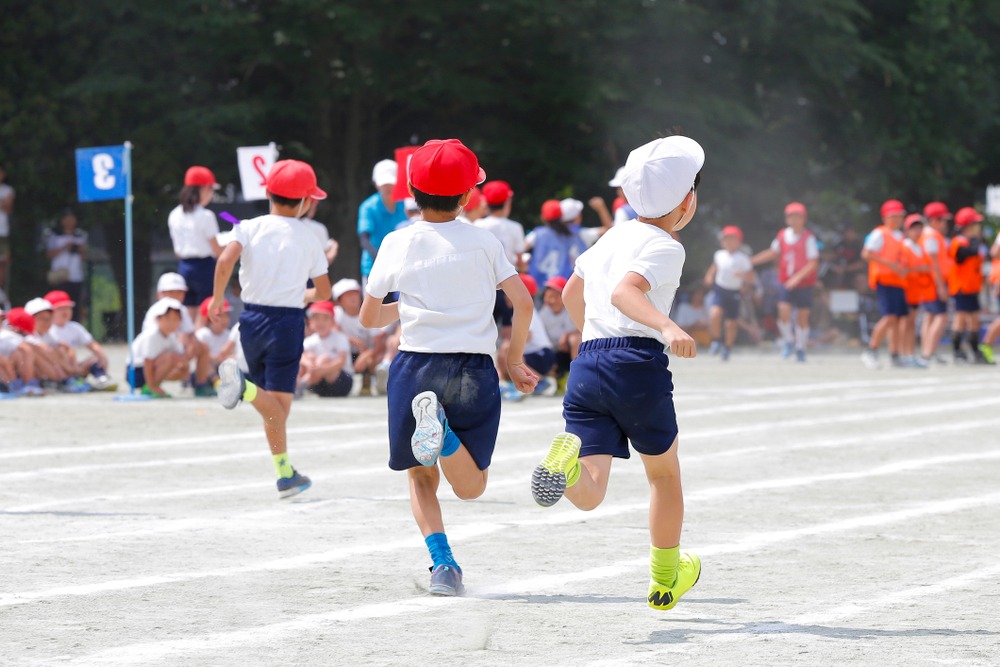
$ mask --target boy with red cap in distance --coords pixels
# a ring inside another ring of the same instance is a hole
[[[957,210],[955,217],[956,233],[949,246],[949,253],[952,263],[948,278],[949,290],[955,305],[952,340],[955,361],[972,361],[983,364],[991,363],[980,348],[979,340],[980,320],[980,309],[979,294],[982,288],[982,264],[987,250],[981,236],[983,216],[970,206]],[[964,351],[962,345],[966,339],[969,344],[971,359]]]
[[[927,300],[921,303],[926,315],[923,321],[921,336],[921,349],[923,360],[926,362],[933,358],[942,364],[944,360],[936,353],[939,343],[948,324],[948,306],[949,294],[947,280],[951,265],[951,259],[949,255],[948,225],[953,216],[943,202],[930,202],[924,208],[924,215],[926,222],[922,231],[920,242],[922,248],[929,258],[932,277],[935,289],[932,297],[928,291]]]
[[[903,235],[901,230],[905,216],[905,207],[899,200],[887,200],[881,207],[882,224],[869,233],[864,242],[862,257],[869,265],[869,287],[875,291],[882,317],[873,329],[868,346],[862,354],[861,359],[866,366],[872,369],[881,368],[878,352],[882,339],[886,337],[893,366],[905,366],[899,355],[899,348],[901,341],[900,320],[908,314],[904,291],[906,270],[903,264]]]
[[[745,282],[752,281],[753,275],[753,267],[750,257],[742,251],[743,234],[740,228],[730,224],[722,229],[720,242],[722,247],[715,252],[712,264],[706,274],[704,281],[706,286],[714,289],[714,304],[712,305],[710,326],[713,340],[710,350],[712,354],[720,354],[723,361],[727,361],[737,336],[741,302],[741,293]]]
[[[532,230],[525,239],[526,248],[531,252],[528,272],[539,285],[554,277],[560,276],[566,278],[571,274],[576,258],[586,250],[588,246],[579,235],[579,225],[575,223],[579,211],[568,221],[564,221],[564,215],[571,204],[549,199],[541,206],[541,219],[543,224]],[[581,211],[583,204],[575,200],[565,200],[578,204]]]
[[[571,363],[578,355],[580,344],[582,340],[580,331],[575,324],[562,299],[562,293],[567,283],[567,279],[562,277],[554,277],[545,282],[541,308],[537,310],[536,315],[544,325],[547,335],[552,342],[556,353],[557,375],[557,393],[564,393]]]
[[[319,301],[310,305],[307,314],[313,333],[305,339],[300,374],[300,382],[311,391],[321,397],[343,397],[351,393],[353,382],[353,370],[351,362],[351,344],[347,337],[336,329],[334,304],[330,301]]]
[[[327,261],[319,240],[300,219],[308,210],[310,199],[325,199],[326,193],[319,188],[311,165],[295,160],[281,160],[274,164],[266,178],[266,189],[270,203],[270,213],[234,225],[233,240],[223,251],[217,263],[213,297],[208,308],[210,317],[218,317],[224,308],[224,294],[236,262],[240,262],[239,276],[245,308],[239,317],[240,341],[249,372],[245,377],[235,359],[226,359],[219,367],[218,397],[224,408],[233,409],[242,401],[250,402],[261,416],[278,477],[277,488],[280,499],[290,497],[308,489],[312,481],[292,468],[287,453],[287,422],[296,387],[304,341],[304,319],[302,309],[310,302],[328,300],[331,295]],[[315,287],[305,287],[310,278]]]
[[[463,593],[462,571],[455,561],[445,533],[437,491],[441,471],[460,499],[474,499],[484,492],[500,419],[499,381],[492,356],[498,336],[493,314],[497,286],[511,299],[513,314],[507,369],[519,392],[531,393],[538,379],[525,364],[524,351],[533,310],[531,298],[497,238],[485,229],[456,220],[461,208],[469,201],[471,190],[486,177],[474,153],[456,139],[429,141],[410,156],[408,189],[423,210],[423,220],[386,237],[370,274],[360,318],[366,328],[383,327],[399,319],[401,327],[400,349],[390,368],[388,378],[390,469],[407,471],[413,513],[432,558],[430,593],[453,596]],[[399,302],[385,304],[383,300],[391,292],[399,292]]]
[[[10,394],[37,397],[45,396],[45,392],[37,379],[35,370],[36,358],[34,347],[25,339],[35,332],[35,319],[23,308],[13,308],[5,313],[0,331],[0,356],[8,361],[4,366],[5,377],[11,377],[11,370],[15,376],[7,383]]]
[[[753,256],[751,261],[753,266],[777,260],[779,279],[781,286],[778,307],[778,326],[783,345],[782,356],[789,359],[794,349],[797,360],[801,362],[806,360],[806,350],[809,338],[809,321],[819,264],[819,249],[815,236],[805,228],[807,217],[807,208],[801,202],[791,202],[784,209],[786,228],[779,232],[769,248]],[[797,309],[796,323],[793,328],[792,309]]]
[[[206,347],[212,366],[212,378],[218,378],[218,368],[224,360],[236,357],[236,338],[231,330],[231,317],[232,307],[228,300],[223,301],[222,311],[214,317],[209,317],[209,306],[213,297],[208,297],[200,304],[199,313],[204,324],[196,330],[195,336],[200,343]]]
[[[909,312],[901,321],[901,333],[900,352],[903,363],[916,368],[926,368],[930,365],[923,357],[916,354],[916,328],[917,312],[921,303],[937,298],[931,270],[931,258],[923,249],[920,243],[924,221],[923,215],[916,213],[907,216],[904,221],[905,237],[903,241],[903,264],[906,269],[904,293]]]
[[[53,322],[48,334],[52,341],[64,348],[74,361],[77,375],[84,377],[89,373],[93,378],[89,383],[92,388],[101,391],[115,391],[117,386],[107,374],[108,358],[103,348],[83,325],[72,319],[75,303],[67,292],[55,289],[46,294],[44,299],[52,305],[53,315]],[[81,347],[91,351],[91,356],[81,360],[77,358],[75,351]]]
[[[628,156],[621,186],[639,218],[616,225],[579,259],[563,293],[564,302],[584,336],[579,355],[572,365],[564,404],[565,432],[555,436],[548,453],[531,477],[532,494],[538,504],[549,507],[565,495],[578,509],[595,509],[605,498],[613,457],[630,458],[629,442],[641,456],[650,487],[650,581],[646,600],[652,609],[669,610],[698,580],[702,567],[697,555],[679,550],[684,504],[678,456],[678,431],[673,402],[673,384],[664,345],[675,355],[686,359],[696,355],[696,341],[667,316],[681,280],[685,248],[671,236],[691,222],[697,207],[697,189],[705,155],[700,145],[688,137],[674,136],[639,146]]]
[[[509,217],[511,211],[514,192],[506,181],[496,180],[482,185],[482,194],[488,209],[488,214],[473,223],[477,226],[490,231],[501,243],[508,261],[519,271],[523,269],[522,255],[527,248],[523,226]],[[512,314],[502,292],[497,290],[494,315],[499,324],[501,337],[505,340],[509,339]]]
[[[458,217],[459,220],[469,223],[474,223],[482,218],[486,215],[487,207],[486,201],[480,189],[477,186],[470,191],[470,196],[469,203],[463,207],[463,211]]]

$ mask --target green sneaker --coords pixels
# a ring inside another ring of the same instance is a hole
[[[172,395],[164,391],[161,395],[155,392],[147,385],[143,385],[141,391],[141,395],[150,397],[154,399],[167,399],[172,398]]]
[[[544,507],[552,506],[562,497],[567,487],[567,476],[578,464],[578,457],[582,442],[578,436],[564,432],[557,435],[553,440],[547,455],[532,473],[531,489],[535,502]]]
[[[698,582],[701,572],[701,564],[698,556],[690,552],[681,552],[679,560],[676,578],[673,586],[667,587],[655,581],[650,581],[647,600],[650,607],[659,610],[667,610],[672,609],[680,598]]]
[[[987,364],[995,364],[995,359],[994,354],[992,346],[984,344],[980,344],[978,349],[982,356],[985,360]]]

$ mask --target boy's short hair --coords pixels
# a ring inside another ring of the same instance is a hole
[[[275,194],[272,192],[269,194],[272,202],[279,205],[287,207],[297,207],[301,203],[302,199],[292,199]]]
[[[413,187],[411,182],[411,187],[414,199],[421,210],[427,210],[427,209],[444,212],[452,212],[456,210],[464,193],[459,195],[449,196],[427,194]]]

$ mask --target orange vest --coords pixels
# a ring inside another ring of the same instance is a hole
[[[929,253],[933,260],[936,261],[943,278],[948,276],[952,262],[949,252],[949,241],[944,235],[929,226],[925,226],[922,232],[921,239],[921,244],[925,251]],[[927,245],[929,240],[933,240],[937,241],[937,250],[934,254],[928,252]]]
[[[897,237],[895,232],[883,224],[871,233],[880,233],[884,241],[881,250],[873,254],[880,259],[898,264],[902,263],[902,241]],[[904,287],[904,278],[890,268],[875,261],[869,261],[869,286],[874,290],[878,284],[894,287]]]
[[[931,301],[936,300],[936,289],[930,268],[932,260],[928,254],[917,244],[907,239],[903,244],[903,264],[909,271],[905,277],[905,283],[904,290],[907,303],[911,305],[917,305]]]
[[[996,285],[1000,284],[1000,258],[993,258],[991,262],[990,282],[992,285]]]
[[[960,264],[956,261],[958,249],[969,245],[969,240],[965,237],[960,235],[952,238],[949,250],[949,255],[953,262],[948,275],[948,285],[950,294],[978,294],[982,287],[982,269],[983,257],[978,254],[968,258]]]

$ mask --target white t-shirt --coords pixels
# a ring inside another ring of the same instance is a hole
[[[536,312],[536,318],[542,322],[545,328],[550,341],[557,342],[567,333],[577,331],[576,326],[571,317],[568,311],[565,307],[558,314],[553,312],[548,306],[544,305]]]
[[[77,246],[66,246],[71,241],[80,241],[85,247],[87,242],[87,233],[81,230],[75,230],[74,234],[53,233],[48,235],[46,239],[46,250],[51,251],[62,248],[62,252],[52,258],[50,266],[52,270],[68,270],[68,282],[84,282],[84,264],[82,256]],[[70,249],[77,250],[74,252]]]
[[[493,354],[496,348],[497,330],[493,315],[498,284],[517,274],[497,238],[482,228],[455,220],[444,223],[417,222],[408,228],[390,233],[380,247],[367,283],[367,293],[376,298],[384,298],[390,291],[400,291],[399,310],[401,328],[400,350],[433,353],[472,353]]]
[[[195,328],[194,323],[187,308],[181,308],[181,324],[177,333],[186,334],[190,334],[195,333]],[[157,329],[157,317],[152,313],[153,307],[151,305],[144,317],[142,327],[143,332],[153,329]]]
[[[732,254],[723,248],[715,252],[713,261],[716,268],[715,275],[715,284],[722,288],[729,290],[738,290],[742,288],[743,280],[738,274],[746,274],[753,270],[750,258],[743,252],[739,250]]]
[[[0,237],[9,237],[9,220],[8,213],[0,208]],[[4,183],[0,183],[0,202],[4,201],[13,195],[15,191],[9,184]]]
[[[337,324],[341,331],[349,338],[354,338],[362,340],[368,348],[374,344],[374,335],[373,331],[366,328],[360,323],[359,316],[347,314],[341,306],[335,306],[335,319]]]
[[[8,329],[0,329],[0,356],[7,357],[11,356],[17,349],[24,340],[24,336]]]
[[[351,362],[351,345],[346,335],[336,331],[332,331],[324,338],[320,337],[318,333],[314,333],[306,338],[304,342],[304,351],[320,357],[326,356],[332,358],[337,358],[342,352],[346,355],[343,371],[353,375],[353,366]]]
[[[488,230],[502,243],[508,261],[515,267],[519,257],[526,249],[525,233],[522,225],[507,218],[494,216],[487,216],[474,222],[475,226]]]
[[[668,314],[680,282],[685,256],[684,247],[666,232],[652,225],[634,220],[624,222],[612,228],[591,248],[576,260],[575,273],[584,280],[585,319],[582,337],[584,341],[600,338],[637,336],[653,338],[663,343],[661,332],[632,320],[611,304],[611,294],[628,272],[634,272],[646,279],[652,289],[645,296],[659,312]]]
[[[819,259],[819,249],[815,235],[811,235],[806,242],[806,254],[807,260]],[[796,234],[794,230],[790,227],[786,227],[783,231],[785,243],[790,245],[795,243],[799,240],[800,234]],[[781,253],[781,245],[776,237],[772,242],[770,249],[777,253]]]
[[[94,340],[92,336],[82,324],[74,321],[70,321],[62,326],[52,325],[49,330],[47,336],[53,341],[60,344],[66,345],[72,348],[81,348],[90,345]]]
[[[231,329],[226,329],[219,333],[215,333],[208,326],[204,326],[195,331],[195,337],[208,348],[211,356],[216,356],[220,354],[227,343],[234,338]]]
[[[328,265],[322,246],[310,227],[298,219],[268,214],[242,222],[234,227],[234,239],[243,246],[239,276],[242,289],[241,299],[247,304],[295,308],[304,308],[306,284],[309,279],[327,275]]]
[[[529,326],[529,336],[525,346],[524,353],[527,354],[538,352],[545,349],[552,349],[553,345],[546,331],[545,326],[541,319],[536,311],[533,316]]]
[[[168,225],[175,253],[179,259],[214,257],[210,240],[215,238],[220,232],[217,218],[212,211],[198,205],[189,213],[185,213],[180,204],[171,211],[168,217]]]
[[[165,352],[169,351],[183,353],[183,347],[175,333],[165,337],[158,328],[145,330],[134,339],[132,349],[133,363],[134,367],[142,366],[147,359],[155,359]]]
[[[701,307],[697,307],[688,302],[678,304],[678,305],[672,318],[677,325],[685,330],[699,324],[707,326],[710,321],[710,311],[708,306],[704,303]]]
[[[321,246],[325,251],[329,246],[331,240],[329,235],[329,231],[323,223],[310,218],[302,218],[302,222],[306,223],[320,242]]]

